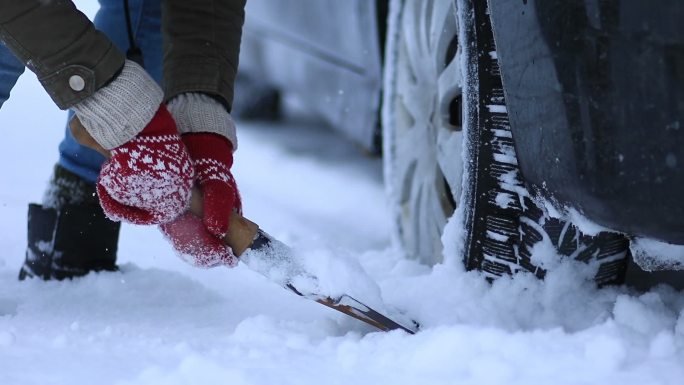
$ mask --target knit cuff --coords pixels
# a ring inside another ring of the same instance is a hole
[[[180,133],[213,133],[221,135],[227,138],[231,143],[233,147],[233,153],[237,148],[236,126],[231,116],[223,105],[211,97],[205,94],[192,92],[180,94],[169,101],[167,107],[174,119]]]
[[[144,69],[134,62],[127,60],[120,74],[107,85],[98,90],[90,97],[76,104],[72,107],[89,134],[105,149],[113,149],[129,141],[145,128],[155,115],[163,99],[163,91]]]

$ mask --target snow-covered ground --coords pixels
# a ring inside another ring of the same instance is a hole
[[[597,289],[586,280],[592,273],[582,264],[564,263],[543,282],[526,275],[488,285],[478,273],[466,273],[458,265],[441,265],[431,268],[403,259],[390,244],[390,222],[383,191],[380,160],[366,158],[356,148],[317,123],[295,119],[279,124],[239,124],[240,147],[235,162],[235,173],[243,195],[245,215],[308,258],[343,258],[360,263],[378,283],[383,300],[421,322],[423,331],[411,336],[401,332],[379,333],[356,321],[289,293],[246,268],[199,270],[180,262],[155,228],[124,226],[119,250],[122,273],[95,274],[68,282],[16,281],[25,248],[27,203],[39,201],[57,155],[56,146],[61,137],[64,114],[55,109],[33,76],[24,76],[0,114],[3,145],[0,154],[0,384],[267,384],[643,384],[681,384],[684,379],[684,293],[661,286],[642,294],[623,288]],[[355,288],[359,297],[376,295],[364,286]],[[337,279],[354,287],[354,277],[342,276]]]

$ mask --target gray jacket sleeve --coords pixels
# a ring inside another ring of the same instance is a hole
[[[184,92],[201,92],[209,94],[221,101],[229,110],[232,104],[234,82],[237,70],[242,27],[244,22],[244,12],[245,0],[162,0],[162,24],[164,40],[164,88],[166,101]]]
[[[58,107],[65,109],[85,99],[112,79],[123,67],[125,56],[111,42],[105,35],[97,31],[85,15],[78,11],[71,1],[63,0],[0,0],[0,38],[29,69],[36,73],[39,80]]]

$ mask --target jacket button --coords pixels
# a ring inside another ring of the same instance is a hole
[[[85,87],[85,80],[79,75],[72,75],[69,79],[69,85],[71,89],[77,92],[82,91]]]

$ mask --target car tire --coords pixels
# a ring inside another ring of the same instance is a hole
[[[590,235],[584,234],[565,218],[552,218],[544,207],[539,207],[525,187],[518,166],[513,136],[510,127],[486,1],[460,0],[398,0],[390,2],[390,21],[388,26],[383,97],[383,147],[385,182],[395,223],[395,238],[407,256],[429,265],[444,262],[444,243],[459,243],[449,250],[459,250],[458,256],[469,270],[481,270],[489,279],[526,270],[542,278],[552,264],[534,253],[538,250],[594,264],[596,268],[596,282],[600,284],[622,283],[629,254],[627,238],[619,234],[606,232]],[[460,229],[458,236],[443,236],[447,221],[456,221]]]

